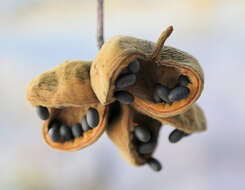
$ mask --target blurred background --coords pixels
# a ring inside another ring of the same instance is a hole
[[[94,59],[98,51],[96,45],[96,0],[1,0],[0,11],[0,119],[1,126],[0,139],[0,189],[9,190],[30,190],[34,189],[57,190],[69,189],[80,190],[122,190],[127,189],[156,190],[169,189],[193,190],[240,189],[245,186],[245,137],[244,118],[245,108],[244,71],[245,67],[244,38],[245,28],[244,20],[245,14],[245,0],[181,0],[139,0],[105,0],[104,8],[105,14],[105,40],[116,34],[123,34],[154,41],[156,41],[161,32],[169,25],[173,25],[175,30],[165,45],[170,45],[186,51],[198,58],[205,72],[205,88],[198,102],[204,108],[208,121],[208,132],[193,135],[176,144],[169,144],[168,135],[173,130],[170,126],[166,126],[161,130],[160,143],[155,155],[162,163],[164,169],[159,173],[155,173],[147,166],[135,168],[127,164],[120,156],[116,148],[105,134],[93,145],[81,151],[70,153],[59,152],[51,149],[43,141],[41,137],[41,128],[42,122],[38,118],[35,111],[25,100],[26,87],[31,79],[42,72],[59,64],[65,60],[77,59],[86,60]]]

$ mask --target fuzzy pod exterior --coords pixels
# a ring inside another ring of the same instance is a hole
[[[160,36],[157,43],[132,37],[120,35],[115,36],[108,40],[103,46],[93,62],[90,73],[91,77],[91,85],[97,97],[104,106],[115,101],[115,97],[113,95],[116,89],[115,82],[121,73],[123,73],[130,63],[137,59],[140,63],[140,69],[136,76],[137,76],[136,83],[133,85],[122,90],[130,92],[134,97],[133,107],[144,114],[154,115],[156,117],[171,117],[182,113],[189,109],[192,104],[200,97],[204,84],[204,76],[202,68],[196,58],[185,52],[173,47],[162,45],[172,32],[173,28],[169,27]],[[182,75],[188,76],[190,82],[187,86],[190,91],[188,97],[180,101],[174,102],[170,104],[163,102],[159,103],[155,103],[152,93],[155,84],[161,84],[173,89],[178,83],[178,78]]]
[[[43,122],[42,131],[42,135],[45,142],[52,148],[63,151],[77,151],[95,142],[103,133],[107,124],[108,107],[101,104],[97,99],[90,85],[90,77],[89,73],[90,71],[91,61],[65,61],[65,62],[41,74],[33,79],[29,84],[27,88],[27,96],[26,94],[27,101],[35,107],[40,105],[48,108],[50,114],[49,119]],[[48,133],[49,127],[53,120],[58,120],[62,123],[72,127],[73,124],[80,122],[82,118],[86,113],[89,108],[96,108],[100,116],[99,125],[95,128],[89,130],[80,137],[66,142],[53,142]]]
[[[154,153],[154,152],[146,154],[140,154],[137,150],[137,146],[134,142],[134,128],[138,125],[142,125],[149,128],[157,143],[160,129],[161,123],[156,120],[149,117],[141,114],[128,105],[122,104],[118,104],[119,108],[117,109],[118,115],[113,117],[112,121],[109,121],[109,124],[106,130],[106,132],[109,137],[119,150],[121,156],[130,164],[134,166],[140,166],[144,165],[147,161]],[[157,146],[153,149],[155,150]]]

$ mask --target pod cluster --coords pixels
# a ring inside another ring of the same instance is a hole
[[[193,112],[187,112],[200,95],[203,87],[203,74],[200,66],[192,56],[171,48],[166,50],[163,44],[172,31],[172,28],[168,28],[161,36],[156,45],[150,42],[129,37],[118,37],[111,39],[114,43],[105,43],[92,65],[91,69],[85,70],[80,64],[70,63],[66,65],[65,73],[59,75],[63,77],[61,85],[56,85],[58,80],[55,75],[51,73],[44,75],[49,77],[44,83],[41,76],[39,86],[41,93],[34,97],[41,99],[35,102],[37,113],[41,120],[48,121],[48,126],[47,135],[52,142],[50,145],[56,147],[52,143],[66,146],[66,142],[77,142],[85,136],[92,136],[96,134],[92,132],[100,127],[100,122],[109,115],[120,119],[123,113],[116,110],[105,111],[107,106],[117,102],[121,105],[125,105],[139,113],[164,124],[170,124],[177,128],[169,135],[169,142],[175,143],[192,133],[199,131],[205,130],[206,126],[205,118],[202,111],[193,108]],[[127,154],[127,157],[136,156],[135,160],[139,160],[139,163],[135,162],[134,165],[148,164],[155,171],[160,171],[162,167],[160,162],[152,156],[157,146],[158,135],[159,131],[155,132],[153,127],[150,122],[145,121],[141,118],[141,123],[133,122],[135,116],[128,113],[126,119],[131,121],[123,123],[118,119],[113,120],[115,128],[110,128],[110,122],[104,123],[102,127],[107,126],[112,132],[112,141],[122,142],[118,147],[123,154]],[[41,105],[43,100],[47,101],[51,99],[52,94],[54,90],[62,93],[54,97],[66,97],[65,102],[60,100],[48,106]],[[67,113],[67,118],[56,117],[56,114],[50,111],[53,108],[54,112]],[[126,45],[131,43],[135,50],[135,54],[134,59],[131,58],[132,54],[132,50],[131,45],[126,46],[121,45],[124,39]],[[99,111],[96,107],[90,106],[94,102],[102,107],[104,111]],[[74,92],[76,96],[73,101],[70,92]],[[66,112],[66,109],[74,109],[74,111]],[[84,112],[84,105],[89,105]],[[126,129],[127,135],[121,134]],[[49,96],[45,97],[47,88]],[[60,104],[61,109],[57,108],[57,104]],[[119,61],[112,63],[108,60]],[[78,90],[82,85],[83,91]],[[121,44],[114,47],[112,44]],[[70,83],[62,82],[70,80]],[[100,135],[97,134],[95,141]],[[84,113],[80,115],[75,112]],[[76,95],[76,90],[80,93]],[[45,88],[41,85],[46,84]],[[126,137],[129,133],[130,138]],[[63,90],[57,90],[58,87]]]

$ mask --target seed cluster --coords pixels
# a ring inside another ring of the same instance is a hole
[[[118,91],[115,91],[114,96],[120,103],[127,104],[131,104],[134,100],[134,96],[128,92],[119,89],[127,87],[134,85],[136,81],[136,73],[139,72],[140,68],[140,64],[138,60],[135,60],[130,63],[129,64],[127,68],[127,74],[120,74],[115,83],[116,89]]]
[[[73,140],[82,136],[87,131],[97,127],[99,123],[99,115],[98,111],[94,108],[89,108],[87,111],[86,115],[84,115],[81,119],[81,123],[76,123],[71,126],[65,125],[67,124],[62,123],[56,119],[55,119],[50,123],[48,133],[50,137],[53,142],[64,142],[68,141]],[[47,108],[43,107],[40,109],[41,105],[37,107],[39,117],[43,120],[43,115],[49,115],[48,110]]]

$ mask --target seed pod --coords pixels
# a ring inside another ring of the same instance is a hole
[[[100,102],[104,105],[110,104],[116,100],[114,93],[116,89],[116,81],[122,72],[124,72],[130,63],[136,60],[140,63],[140,69],[136,74],[136,82],[134,85],[124,88],[123,91],[127,91],[134,96],[134,101],[131,105],[138,111],[148,115],[153,115],[156,117],[171,117],[182,113],[188,110],[193,103],[199,98],[203,88],[204,79],[202,69],[197,60],[192,56],[187,53],[172,47],[167,46],[163,46],[164,42],[170,35],[173,29],[172,27],[168,27],[160,36],[157,43],[152,42],[127,36],[118,35],[108,40],[103,46],[93,62],[90,73],[91,77],[91,85]],[[175,88],[179,83],[179,76],[186,75],[190,82],[186,87],[190,90],[189,95],[180,101],[176,101],[169,105],[166,101],[160,102],[158,98],[154,100],[153,95],[154,85],[159,84],[163,85],[171,89]]]
[[[135,127],[140,126],[144,126],[148,128],[154,136],[157,145],[158,136],[161,124],[161,123],[147,116],[141,114],[133,109],[129,106],[124,104],[117,104],[117,106],[121,108],[115,108],[115,104],[111,106],[113,106],[113,110],[111,110],[112,114],[116,110],[120,110],[118,115],[113,115],[114,118],[111,119],[108,126],[106,130],[109,137],[118,148],[122,157],[130,164],[136,166],[144,165],[154,152],[156,145],[152,152],[147,154],[142,154],[138,152],[139,141],[135,141],[135,136],[134,131]]]
[[[66,61],[58,66],[43,73],[32,80],[27,89],[27,101],[35,107],[40,105],[48,108],[49,114],[48,120],[45,120],[43,124],[42,133],[44,139],[47,144],[53,148],[64,151],[75,151],[83,148],[95,142],[103,133],[107,122],[108,108],[99,103],[90,85],[90,80],[89,75],[91,62],[79,61]],[[90,129],[82,134],[82,136],[63,142],[54,142],[48,134],[48,130],[53,121],[56,120],[63,124],[68,126],[71,128],[74,124],[79,123],[81,124],[81,119],[86,115],[89,108],[95,109],[98,113],[99,119],[97,127]],[[66,107],[63,109],[58,109],[61,107]]]

